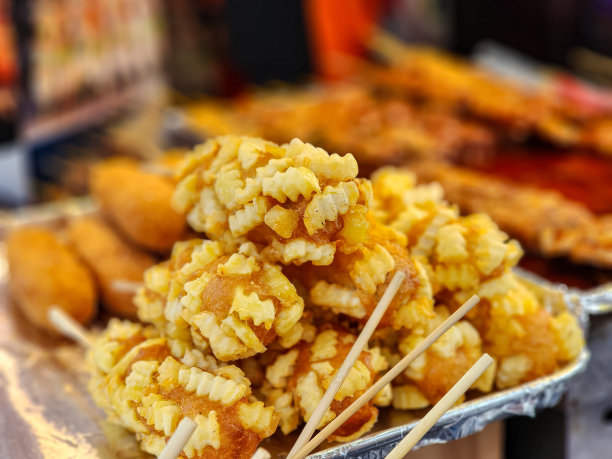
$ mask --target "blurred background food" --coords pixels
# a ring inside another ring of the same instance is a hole
[[[84,323],[94,317],[98,300],[111,315],[134,318],[137,311],[130,300],[146,269],[168,257],[175,242],[193,238],[185,217],[170,207],[180,161],[193,146],[218,135],[258,136],[282,144],[296,137],[338,155],[353,154],[359,165],[359,176],[381,181],[392,165],[398,168],[397,188],[431,190],[425,184],[438,183],[448,203],[458,206],[460,217],[486,212],[500,229],[519,242],[525,252],[518,265],[553,281],[584,289],[612,283],[612,5],[600,0],[523,1],[503,2],[419,0],[270,0],[263,2],[215,0],[0,0],[0,222],[3,232],[27,206],[91,195],[96,210],[92,216],[18,234],[6,241],[10,263],[19,265],[13,292],[26,315],[39,327],[49,327],[37,312],[50,306],[40,298],[61,298],[69,312],[77,301],[88,305],[77,318]],[[333,285],[354,288],[345,278],[330,282],[331,272],[296,272],[313,303],[325,302],[321,274]],[[491,338],[503,324],[471,318],[484,342],[477,345],[502,354],[512,345]],[[48,261],[36,255],[43,252],[66,269],[56,271],[58,282],[32,282]],[[394,237],[374,228],[369,235],[393,251]],[[414,382],[406,380],[398,394],[413,394]],[[531,317],[527,329],[550,319]],[[452,289],[446,285],[439,294],[449,301]],[[409,346],[406,336],[395,336],[399,346]],[[552,423],[542,421],[541,432],[550,432]],[[67,277],[81,279],[75,285],[62,283]],[[390,212],[384,224],[397,223]],[[556,365],[553,354],[543,367]],[[508,439],[515,433],[508,422]],[[54,288],[72,290],[69,296]],[[430,385],[416,381],[421,390]]]

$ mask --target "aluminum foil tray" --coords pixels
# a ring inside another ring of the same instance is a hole
[[[34,329],[12,303],[7,290],[8,267],[4,251],[4,243],[0,243],[0,457],[41,458],[144,458],[149,456],[139,450],[133,436],[121,428],[107,422],[102,411],[95,406],[86,389],[88,377],[83,350],[68,340],[48,336]],[[537,410],[555,405],[574,377],[583,372],[589,359],[589,351],[585,348],[576,360],[553,374],[514,388],[470,399],[446,413],[421,442],[419,446],[452,441],[482,430],[488,423],[515,415],[534,416]],[[310,457],[323,459],[342,458],[383,458],[415,424],[426,411],[403,411],[381,408],[379,419],[373,431],[367,436],[347,444],[336,446],[325,445]],[[524,279],[550,310],[555,311],[567,309],[576,315],[585,329],[588,323],[589,294],[550,284],[521,272]],[[29,210],[17,215],[0,214],[0,239],[7,227],[30,223],[61,225],[67,218],[91,212],[94,208],[89,201],[70,201],[63,206],[58,204],[35,211]],[[277,434],[261,444],[276,457],[284,457],[298,436]]]

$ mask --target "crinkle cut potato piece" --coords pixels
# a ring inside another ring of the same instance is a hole
[[[286,434],[296,429],[301,420],[308,421],[318,403],[356,340],[356,336],[338,327],[327,327],[323,326],[312,343],[301,342],[286,353],[281,355],[270,365],[266,368],[266,380],[262,389],[268,403],[274,406],[280,417],[280,429]],[[374,384],[379,373],[387,369],[388,363],[377,348],[364,350],[344,381],[318,427],[320,429],[324,427]],[[363,406],[329,437],[330,441],[352,441],[369,431],[377,420],[378,411],[374,404],[385,407],[391,403],[391,386],[386,386],[374,398]]]
[[[332,262],[338,245],[359,243],[365,239],[364,216],[370,206],[372,195],[369,181],[356,178],[359,166],[352,155],[339,156],[294,139],[289,144],[279,145],[258,138],[228,136],[214,138],[199,146],[187,157],[179,174],[180,181],[173,196],[174,209],[187,215],[187,220],[194,230],[206,233],[209,238],[231,244],[246,239],[265,246],[264,254],[285,264],[300,264],[311,262],[316,265],[328,265]]]
[[[436,183],[417,186],[413,173],[392,168],[384,168],[375,173],[372,180],[375,198],[372,213],[376,218],[407,236],[411,254],[421,260],[431,281],[435,300],[454,310],[475,293],[481,298],[481,303],[468,314],[468,318],[478,330],[483,342],[483,349],[498,360],[495,383],[498,388],[511,387],[551,373],[565,363],[576,357],[584,345],[584,338],[576,319],[568,313],[555,317],[551,316],[533,293],[523,285],[511,270],[522,256],[522,250],[517,242],[508,238],[486,214],[459,216],[458,211],[444,200],[441,187]]]
[[[437,403],[470,368],[483,354],[481,337],[475,327],[467,321],[461,320],[440,337],[437,341],[414,361],[401,376],[393,381],[393,407],[400,409],[417,409]],[[435,306],[435,317],[426,321],[410,332],[401,330],[399,334],[398,349],[401,356],[406,355],[413,349],[449,316],[449,310],[443,306]],[[491,366],[477,381],[474,388],[486,393],[493,389],[495,367]]]
[[[261,440],[273,434],[277,427],[279,415],[275,413],[274,408],[252,398],[250,383],[239,368],[231,365],[214,368],[184,363],[192,352],[187,345],[158,336],[155,330],[132,323],[114,320],[89,351],[88,358],[94,370],[90,388],[95,400],[109,415],[110,420],[134,432],[143,450],[156,456],[160,454],[182,418],[188,416],[198,424],[195,431],[183,449],[181,458],[251,458]]]
[[[480,307],[469,314],[469,319],[479,331],[483,341],[483,348],[498,360],[496,379],[496,386],[501,389],[514,386],[553,372],[564,364],[576,358],[585,344],[583,334],[575,317],[567,312],[554,316],[544,308],[534,293],[519,280],[514,273],[508,270],[502,275],[483,284],[477,292],[481,299]],[[461,295],[457,295],[457,301],[462,300]]]
[[[406,246],[406,237],[391,227],[373,221],[369,224],[366,241],[352,247],[352,251],[346,253],[342,248],[338,251],[332,264],[328,266],[305,265],[300,267],[287,267],[285,271],[291,279],[299,281],[308,291],[308,300],[312,305],[330,310],[336,314],[343,314],[365,323],[385,291],[395,272],[402,271],[407,276],[379,324],[379,328],[390,326],[396,329],[411,329],[434,317],[432,288],[425,268],[418,260],[410,255]]]
[[[187,225],[183,216],[172,209],[171,202],[175,184],[168,178],[143,171],[140,163],[124,160],[110,160],[92,167],[90,182],[91,192],[100,205],[102,212],[127,239],[142,248],[159,253],[167,253],[176,241],[184,237]]]
[[[415,186],[416,182],[413,173],[392,168],[384,168],[373,174],[373,185],[375,196],[372,214],[382,222],[406,235],[411,255],[420,259],[427,265],[435,296],[443,292],[459,292],[474,289],[488,280],[496,278],[508,269],[516,265],[523,253],[518,242],[508,238],[486,214],[477,214],[460,216],[457,208],[448,204],[443,198],[443,191],[437,183]]]
[[[145,272],[145,285],[135,297],[140,319],[154,324],[169,337],[191,340],[203,351],[211,350],[218,359],[225,361],[245,358],[265,351],[267,346],[278,336],[282,345],[289,347],[299,340],[304,328],[298,321],[302,316],[304,304],[293,285],[283,274],[280,267],[263,259],[252,243],[244,243],[233,253],[225,252],[219,242],[199,240],[192,240],[175,244],[170,260],[155,266]]]
[[[48,321],[48,310],[54,305],[60,308],[81,324],[88,323],[97,313],[97,295],[95,282],[89,271],[72,250],[61,242],[53,232],[45,228],[23,227],[11,232],[6,240],[9,271],[8,287],[19,308],[33,325],[48,332],[57,333],[57,329]]]

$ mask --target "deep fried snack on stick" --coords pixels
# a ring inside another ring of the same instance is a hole
[[[403,358],[398,360],[396,364],[371,386],[350,405],[347,407],[302,448],[294,454],[291,459],[302,459],[332,434],[347,420],[373,398],[381,399],[381,395],[386,391],[382,390],[389,385],[391,381],[404,371],[419,356],[424,352],[450,328],[466,314],[479,300],[477,296],[472,297],[434,330]]]
[[[187,220],[193,229],[204,232],[212,239],[233,243],[239,238],[266,245],[266,254],[286,264],[301,264],[309,261],[316,265],[327,265],[332,262],[338,243],[355,244],[364,240],[367,223],[363,220],[371,201],[371,188],[368,180],[356,179],[359,167],[351,154],[341,157],[295,139],[282,146],[257,138],[227,136],[213,139],[198,147],[187,158],[179,175],[181,180],[177,187],[173,200],[174,208],[187,214]]]
[[[271,435],[276,429],[279,418],[272,407],[267,407],[260,401],[250,401],[251,391],[249,381],[237,367],[231,365],[215,369],[187,364],[181,354],[187,351],[166,338],[161,337],[151,328],[144,328],[136,324],[114,320],[89,351],[88,358],[93,365],[94,371],[90,384],[90,390],[97,404],[104,408],[111,421],[117,423],[134,432],[143,450],[155,455],[160,454],[182,417],[191,417],[198,427],[182,451],[187,458],[251,458],[261,440]]]
[[[88,270],[73,252],[63,245],[51,231],[40,228],[22,228],[12,232],[7,239],[7,253],[10,271],[9,288],[13,296],[26,316],[34,325],[48,331],[57,332],[48,319],[48,309],[55,305],[63,310],[80,323],[84,324],[94,317],[97,311],[97,300],[94,280]]]
[[[251,356],[265,351],[267,346],[278,336],[283,347],[290,347],[300,339],[303,327],[298,321],[302,316],[304,304],[296,289],[283,274],[278,266],[263,260],[251,242],[243,244],[238,252],[226,253],[219,242],[195,240],[176,243],[170,259],[147,270],[145,274],[145,285],[135,297],[140,319],[154,324],[168,336],[187,340],[192,339],[197,346],[204,351],[210,348],[218,359],[228,361]]]
[[[605,267],[612,267],[612,232],[605,218],[593,214],[582,204],[563,197],[556,191],[539,189],[494,178],[483,173],[455,167],[437,164],[421,163],[414,169],[420,180],[425,182],[436,181],[441,184],[448,198],[459,205],[464,212],[486,212],[505,231],[521,240],[523,244],[548,256],[568,256],[574,261]],[[519,213],[522,218],[515,218]]]
[[[91,171],[91,192],[100,204],[103,212],[126,238],[140,247],[162,253],[169,251],[174,243],[185,235],[186,225],[184,218],[172,209],[170,202],[174,191],[174,186],[171,180],[161,176],[144,172],[138,163],[121,160],[112,160],[96,165]]]
[[[266,384],[263,390],[266,395],[268,403],[273,404],[280,415],[280,427],[285,434],[295,430],[302,419],[308,421],[340,366],[349,352],[355,340],[356,336],[340,328],[327,328],[323,327],[313,343],[301,343],[285,354],[278,357],[275,362],[266,369]],[[362,351],[362,352],[331,404],[318,427],[322,428],[333,419],[374,383],[379,372],[386,369],[387,362],[377,348]],[[334,441],[350,441],[359,437],[371,429],[377,419],[378,411],[373,404],[386,405],[390,403],[390,387],[386,386],[374,400],[366,404],[329,438]]]
[[[517,385],[550,373],[576,357],[584,346],[584,337],[575,317],[567,312],[554,316],[543,307],[536,295],[519,280],[513,272],[508,271],[501,276],[486,282],[479,288],[478,293],[482,299],[482,305],[470,319],[478,330],[483,340],[483,348],[498,360],[495,385],[501,389]]]
[[[100,219],[92,217],[87,217],[71,221],[68,231],[71,243],[79,255],[83,259],[94,274],[99,285],[103,303],[111,312],[123,317],[136,318],[138,312],[132,301],[133,293],[114,288],[114,282],[118,280],[125,281],[142,282],[144,271],[155,263],[155,259],[145,252],[128,244],[108,225]]]
[[[417,424],[409,433],[386,457],[389,459],[399,459],[403,458],[449,409],[461,399],[465,393],[487,370],[495,362],[488,354],[484,354],[445,395]]]
[[[419,409],[438,402],[453,385],[483,353],[482,346],[482,341],[476,328],[467,321],[463,320],[455,324],[412,363],[402,375],[403,382],[399,377],[393,384],[393,406],[397,409]],[[438,306],[435,310],[435,318],[427,321],[410,332],[404,332],[399,340],[398,346],[401,356],[407,355],[437,327],[450,316],[446,307]],[[475,388],[483,392],[490,392],[493,386],[496,367],[492,366],[484,377],[479,380]]]
[[[553,317],[543,306],[533,292],[523,285],[511,269],[518,261],[522,253],[519,244],[508,239],[485,213],[459,217],[457,209],[444,202],[442,189],[437,183],[415,186],[415,178],[411,173],[386,167],[372,177],[375,196],[373,214],[382,221],[407,235],[412,254],[422,258],[431,278],[435,297],[452,310],[474,293],[482,299],[481,306],[468,316],[482,337],[483,349],[497,359],[496,384],[498,388],[510,387],[551,373],[562,364],[576,357],[585,342],[575,318],[568,313]]]
[[[341,248],[337,253],[332,264],[328,266],[320,266],[306,265],[298,267],[289,267],[285,270],[290,278],[299,280],[308,291],[311,304],[330,310],[337,314],[344,314],[365,323],[393,277],[394,273],[400,271],[405,274],[405,278],[397,294],[380,322],[379,327],[392,326],[397,329],[403,328],[411,329],[420,323],[433,318],[433,293],[426,270],[419,261],[410,256],[406,247],[406,237],[398,231],[372,220],[367,231],[367,241],[351,246],[351,251],[347,253]]]
[[[443,191],[438,183],[416,186],[415,176],[408,171],[391,168],[382,168],[373,175],[373,187],[376,192],[372,214],[384,223],[399,231],[407,236],[411,255],[418,257],[427,268],[431,277],[434,294],[460,292],[476,288],[484,282],[500,275],[506,270],[516,265],[522,254],[520,245],[503,233],[486,214],[477,214],[460,217],[457,208],[447,203],[443,198]]]

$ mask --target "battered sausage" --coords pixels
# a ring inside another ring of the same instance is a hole
[[[138,163],[124,160],[112,160],[97,165],[93,168],[90,181],[91,191],[100,204],[102,210],[120,232],[132,242],[143,248],[162,253],[169,251],[175,242],[184,235],[186,227],[185,218],[172,209],[170,203],[174,190],[174,185],[171,180],[157,175],[144,172]]]
[[[100,219],[93,217],[87,217],[70,222],[69,235],[72,246],[94,274],[99,286],[103,303],[111,312],[123,317],[136,318],[136,308],[132,302],[133,292],[120,291],[115,287],[114,281],[121,280],[137,283],[142,282],[144,271],[155,263],[155,259],[148,254],[130,245],[120,238],[110,226]]]
[[[48,331],[56,331],[47,318],[47,310],[54,305],[60,307],[80,323],[84,324],[94,317],[97,311],[97,301],[94,281],[90,273],[74,253],[61,243],[51,231],[40,228],[23,228],[12,232],[7,239],[7,251],[10,271],[9,288],[24,314],[36,326]]]

